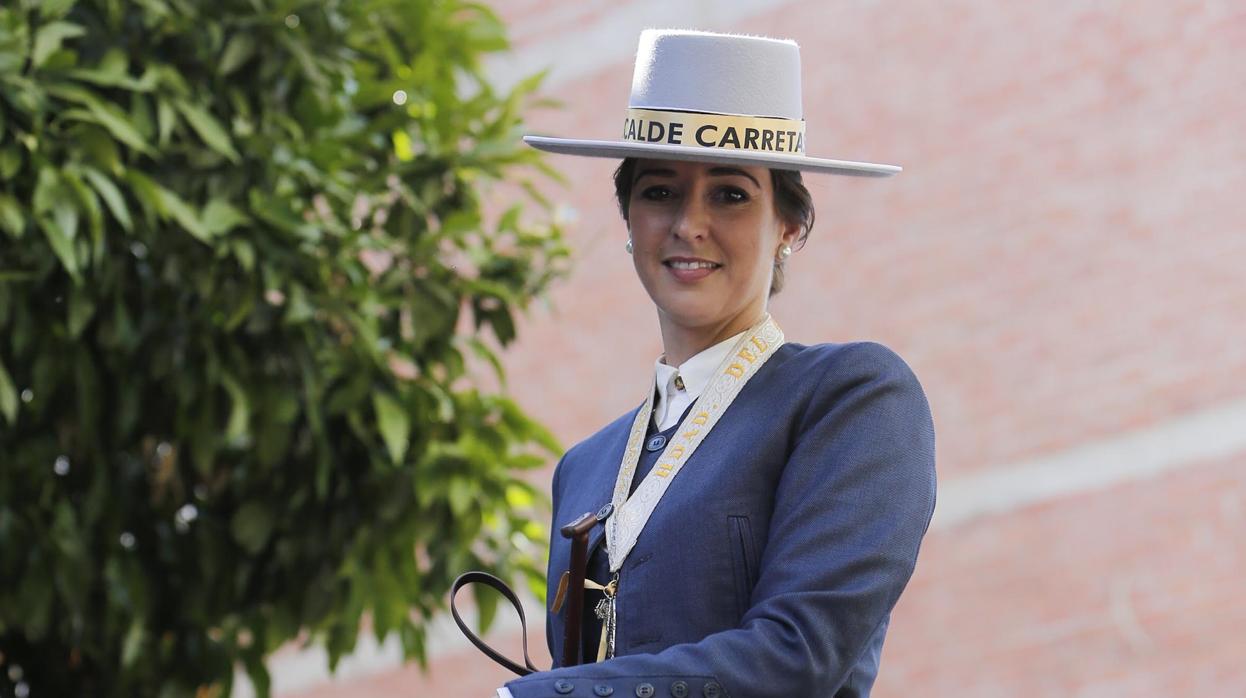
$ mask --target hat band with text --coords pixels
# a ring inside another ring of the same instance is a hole
[[[805,153],[804,134],[805,124],[803,120],[647,109],[629,108],[627,112],[622,139],[629,141],[660,144],[786,153]]]

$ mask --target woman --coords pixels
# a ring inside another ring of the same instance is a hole
[[[636,273],[655,305],[664,348],[646,402],[571,449],[557,466],[553,481],[554,521],[563,524],[584,512],[603,511],[604,524],[595,531],[587,575],[601,591],[587,592],[582,654],[588,663],[533,674],[510,683],[498,693],[519,698],[554,696],[735,696],[739,698],[869,695],[892,608],[911,575],[934,505],[933,427],[925,398],[915,376],[894,352],[872,343],[802,345],[787,342],[766,309],[769,296],[781,286],[783,262],[810,232],[814,211],[799,171],[881,176],[899,172],[897,167],[812,158],[805,155],[797,46],[790,41],[692,32],[648,31],[642,35],[622,142],[527,137],[529,144],[554,152],[624,158],[614,180]],[[551,542],[548,632],[552,656],[561,658],[565,613],[557,586],[569,563],[570,542],[555,534]]]

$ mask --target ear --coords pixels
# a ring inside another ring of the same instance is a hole
[[[802,226],[798,223],[784,220],[780,217],[780,246],[785,245],[794,246],[799,238]]]

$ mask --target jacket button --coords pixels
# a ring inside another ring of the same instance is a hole
[[[655,689],[653,685],[649,683],[641,683],[635,687],[635,696],[638,698],[652,698],[655,694]]]
[[[688,685],[685,681],[677,680],[670,686],[670,691],[673,698],[687,698],[689,691]]]
[[[570,694],[574,689],[574,685],[572,682],[565,680],[559,680],[555,682],[554,687],[555,691],[560,694]]]
[[[721,687],[717,682],[711,681],[706,683],[703,689],[703,694],[705,698],[718,698],[722,693]]]
[[[612,686],[605,684],[596,684],[593,689],[595,695],[604,698],[613,694],[614,690]]]

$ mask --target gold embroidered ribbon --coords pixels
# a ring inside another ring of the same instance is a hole
[[[805,121],[770,117],[760,117],[650,109],[631,108],[627,110],[623,131],[623,140],[676,145],[800,154],[805,152]]]
[[[637,414],[631,428],[612,497],[613,513],[606,523],[606,540],[610,569],[614,576],[610,584],[604,586],[586,579],[586,587],[604,590],[613,586],[613,592],[608,594],[608,618],[603,617],[602,645],[599,649],[599,660],[613,655],[614,636],[619,572],[658,503],[677,475],[747,383],[784,342],[783,332],[769,315],[745,332],[717,368],[705,390],[697,399],[649,473],[630,496],[631,486],[643,447],[653,409],[653,389]]]

